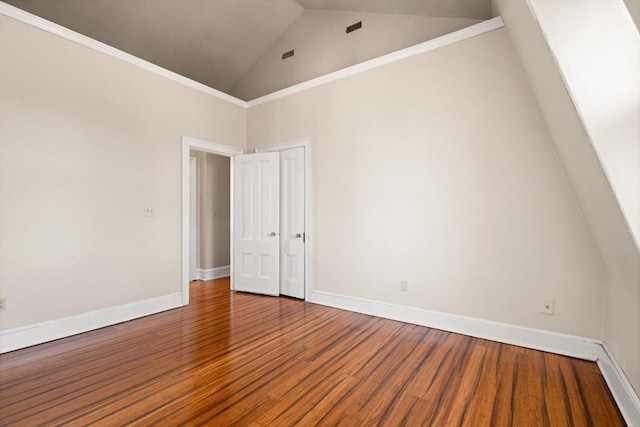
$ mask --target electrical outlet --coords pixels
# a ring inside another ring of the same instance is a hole
[[[540,311],[540,312],[544,314],[553,315],[554,313],[554,300],[552,299],[543,299],[541,304]]]
[[[154,207],[150,206],[144,206],[144,216],[147,217],[154,217],[156,216],[156,212]]]
[[[404,292],[408,292],[408,282],[405,280],[401,280],[400,283],[400,291]]]
[[[6,298],[0,298],[0,312],[6,311]]]

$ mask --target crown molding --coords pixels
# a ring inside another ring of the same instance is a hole
[[[0,14],[4,15],[63,38],[85,46],[173,81],[241,107],[248,108],[256,106],[340,79],[411,57],[504,27],[503,19],[499,16],[425,42],[421,43],[306,81],[255,99],[247,102],[200,83],[113,47],[42,18],[0,1]]]
[[[47,32],[92,49],[155,74],[163,77],[180,84],[207,94],[241,107],[247,108],[247,103],[237,98],[205,85],[130,54],[98,41],[52,22],[0,1],[0,14],[4,15]]]
[[[499,16],[436,38],[351,66],[266,95],[255,99],[248,102],[248,108],[256,106],[319,86],[327,83],[399,61],[467,39],[504,27],[504,20]]]

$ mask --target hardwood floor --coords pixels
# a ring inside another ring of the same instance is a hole
[[[302,301],[229,292],[226,278],[210,282],[194,282],[191,286],[192,305],[0,356],[0,425],[175,425],[256,426],[285,425],[548,426],[616,426],[625,425],[595,363],[589,362],[306,303]]]

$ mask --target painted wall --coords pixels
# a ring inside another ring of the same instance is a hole
[[[0,294],[7,299],[7,311],[0,314],[0,329],[5,330],[109,307],[180,292],[181,186],[181,136],[186,135],[242,147],[246,144],[246,110],[9,18],[0,15],[0,253]],[[156,217],[143,217],[144,205],[154,206]]]
[[[230,93],[242,99],[249,100],[340,69],[437,37],[474,24],[481,21],[474,19],[448,18],[372,13],[321,10],[304,10],[300,16],[259,60],[233,86]],[[363,28],[346,35],[346,27],[361,20]],[[285,60],[281,58],[283,53],[295,49],[295,56]]]
[[[197,151],[192,151],[192,156],[197,157],[198,167],[198,208],[199,230],[199,252],[198,269],[206,269],[230,265],[230,158]]]
[[[640,258],[634,240],[599,159],[568,92],[557,64],[527,3],[507,0],[498,0],[493,3],[494,11],[502,16],[526,71],[561,160],[574,189],[605,264],[606,312],[604,342],[623,369],[636,390],[640,391],[640,310]]]
[[[502,2],[507,28],[250,109],[248,115],[249,145],[253,146],[304,136],[313,137],[315,242],[314,277],[316,289],[596,338],[603,338],[637,389],[640,383],[640,257],[610,188],[541,35],[524,2]],[[9,309],[0,315],[0,328],[4,330],[180,291],[180,136],[188,135],[243,147],[247,139],[247,111],[0,15],[0,295],[6,297]],[[537,311],[542,297],[556,298],[556,316],[543,316]],[[154,206],[157,217],[142,217],[143,205]],[[409,280],[409,293],[399,293],[399,280]]]
[[[314,206],[314,287],[318,290],[594,338],[603,338],[605,298],[603,262],[559,158],[532,91],[505,28],[251,108],[248,117],[248,148],[309,135],[312,139]],[[539,312],[542,297],[556,299],[554,317]],[[400,292],[399,280],[408,280],[409,293]]]
[[[530,0],[531,7],[559,66],[562,75],[624,215],[639,248],[640,244],[640,36],[622,0],[589,2]]]

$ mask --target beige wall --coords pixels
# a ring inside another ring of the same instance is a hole
[[[632,236],[599,160],[568,92],[549,48],[526,2],[516,2],[509,0],[498,0],[493,3],[494,10],[502,16],[526,71],[558,152],[604,260],[606,273],[606,312],[604,341],[636,389],[640,391],[640,310],[640,258]]]
[[[230,158],[197,151],[192,151],[192,156],[197,158],[198,204],[199,239],[199,250],[198,269],[206,269],[230,265]]]
[[[186,135],[241,147],[246,144],[246,110],[6,17],[0,16],[0,225],[0,294],[7,299],[7,311],[0,314],[0,328],[4,330],[146,299],[180,292],[181,136]],[[152,205],[158,214],[152,218],[143,216],[143,205]]]
[[[249,100],[328,73],[443,35],[479,22],[475,19],[448,18],[356,12],[319,10],[305,10],[302,14],[262,57],[245,74],[232,88],[230,93],[242,99]],[[347,26],[362,20],[362,28],[347,35],[345,30]],[[282,53],[295,49],[295,56],[285,60],[281,60]]]
[[[572,1],[530,0],[531,8],[534,12],[567,86],[587,132],[637,244],[640,249],[640,36],[622,0],[578,2]]]
[[[603,264],[506,29],[501,29],[414,57],[251,108],[248,117],[248,148],[307,135],[312,138],[315,239],[314,284],[320,290],[594,338],[603,338],[605,297]],[[539,312],[541,298],[555,298],[556,314],[550,317]],[[399,280],[408,280],[409,293],[399,292]]]
[[[543,40],[524,2],[499,1],[507,28],[255,107],[247,111],[0,15],[0,296],[7,298],[8,310],[0,314],[0,328],[4,330],[180,291],[180,137],[186,135],[244,147],[248,137],[250,147],[303,136],[313,137],[314,245],[314,281],[316,289],[605,340],[636,388],[640,389],[640,260],[623,218]],[[539,313],[540,298],[556,299],[556,315],[547,317]],[[154,206],[157,217],[142,217],[143,205]],[[399,293],[399,280],[409,281],[409,293]]]

